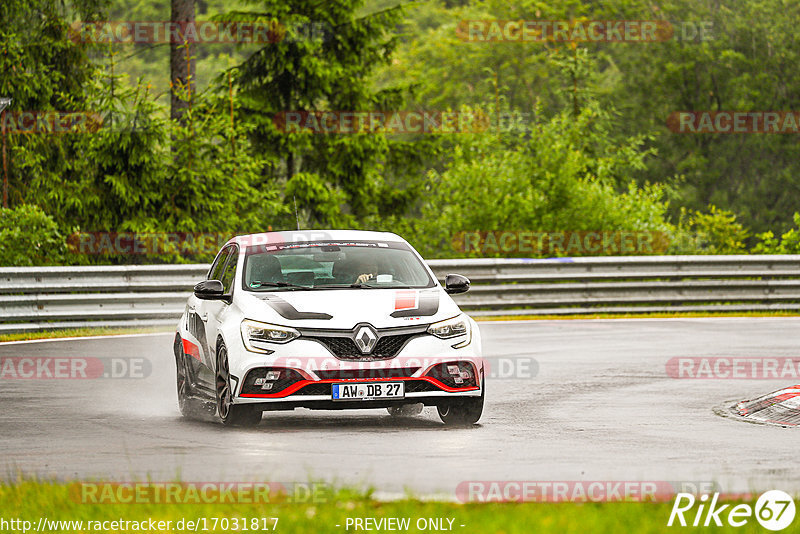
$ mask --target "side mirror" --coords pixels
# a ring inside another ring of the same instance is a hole
[[[202,300],[221,300],[225,298],[223,293],[224,289],[222,282],[218,280],[204,280],[194,286],[194,293],[196,297]]]
[[[449,294],[458,294],[467,292],[470,288],[470,281],[467,277],[457,274],[448,274],[445,278],[445,291]]]

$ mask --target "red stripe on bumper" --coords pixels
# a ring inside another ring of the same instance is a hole
[[[464,392],[478,390],[480,386],[474,386],[462,388],[453,388],[449,387],[437,380],[430,377],[407,377],[385,378],[359,379],[327,379],[315,381],[310,380],[298,381],[280,392],[272,394],[241,394],[240,397],[247,398],[283,398],[290,395],[309,384],[325,384],[355,382],[361,383],[366,382],[383,382],[417,380],[424,380],[433,384],[445,392]]]

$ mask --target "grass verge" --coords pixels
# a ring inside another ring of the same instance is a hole
[[[756,311],[752,312],[678,312],[666,313],[662,312],[648,313],[599,313],[562,315],[558,314],[542,315],[508,315],[486,316],[472,316],[477,321],[498,321],[521,320],[567,320],[590,319],[625,319],[648,318],[703,318],[726,317],[800,317],[799,313],[791,311],[777,311],[761,312]]]
[[[409,518],[409,529],[402,532],[429,532],[436,529],[417,529],[417,521],[421,519],[441,519],[442,530],[463,534],[518,533],[650,533],[683,530],[679,527],[666,527],[672,506],[671,502],[653,503],[521,503],[464,504],[424,501],[411,498],[389,501],[377,501],[369,493],[341,490],[301,502],[284,498],[271,503],[179,504],[158,504],[147,502],[124,504],[83,504],[74,484],[22,481],[15,483],[0,484],[0,520],[18,519],[29,522],[30,530],[35,531],[42,517],[49,521],[43,531],[58,532],[181,532],[191,531],[204,532],[242,532],[250,530],[272,530],[288,534],[365,532],[361,529],[347,528],[349,518]],[[713,528],[714,531],[744,533],[765,531],[753,517],[744,527]],[[153,528],[148,524],[133,528],[131,524],[119,524],[114,529],[110,521],[141,521],[167,522]],[[53,524],[52,521],[72,521],[72,524]],[[694,519],[694,508],[687,517],[690,521]],[[253,519],[257,520],[258,529],[253,529]],[[247,528],[243,528],[243,519],[248,521]],[[277,526],[272,518],[278,518]]]
[[[14,333],[0,334],[0,342],[42,339],[73,337],[82,337],[112,335],[138,334],[143,333],[163,333],[174,332],[174,327],[166,326],[161,327],[135,327],[113,328],[81,328],[19,333]]]

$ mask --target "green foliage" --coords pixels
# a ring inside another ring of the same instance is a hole
[[[0,266],[58,265],[63,261],[66,245],[64,237],[59,233],[57,224],[40,207],[33,205],[21,205],[11,209],[0,208],[0,241],[3,245],[0,249]]]
[[[403,27],[403,43],[391,65],[380,69],[378,81],[388,85],[399,79],[411,81],[417,85],[417,104],[435,108],[483,105],[488,97],[501,96],[512,109],[528,110],[540,104],[542,113],[551,116],[566,107],[573,107],[571,88],[576,88],[581,95],[590,92],[608,92],[607,84],[619,73],[613,64],[608,65],[606,48],[559,42],[479,42],[466,40],[462,21],[477,20],[610,20],[626,18],[628,0],[601,3],[576,0],[563,0],[559,2],[487,0],[455,3],[442,0],[421,0],[410,10]],[[602,61],[586,69],[587,63],[573,60],[588,50]],[[640,47],[647,54],[647,47]]]
[[[167,176],[162,193],[168,201],[164,204],[160,217],[162,223],[178,231],[216,231],[243,232],[260,231],[273,220],[286,212],[281,202],[278,189],[261,174],[268,161],[264,155],[253,151],[249,141],[252,125],[236,119],[240,102],[223,93],[201,95],[186,114],[186,127],[173,122],[170,126],[172,152],[163,165]]]
[[[742,224],[759,232],[787,226],[800,200],[800,146],[793,135],[768,134],[713,135],[675,134],[665,127],[670,113],[681,110],[796,110],[800,104],[800,86],[793,66],[800,58],[800,41],[793,38],[800,4],[786,0],[735,0],[719,3],[690,0],[667,0],[654,4],[640,0],[614,0],[603,2],[525,0],[518,2],[486,0],[454,4],[444,0],[422,0],[410,11],[403,28],[403,42],[392,64],[380,69],[379,83],[389,85],[400,79],[418,84],[418,105],[439,108],[481,104],[496,93],[513,109],[526,110],[538,107],[547,118],[573,107],[572,95],[597,97],[604,106],[619,110],[620,119],[613,137],[647,136],[646,148],[655,147],[658,157],[647,158],[645,168],[635,176],[638,183],[666,183],[672,192],[669,214],[677,219],[681,207],[701,211],[710,203],[737,214]],[[471,19],[528,20],[671,20],[676,34],[669,40],[655,43],[568,43],[466,42],[457,36],[458,21]],[[571,54],[586,53],[596,60],[589,70],[564,71]],[[710,31],[702,33],[696,29],[710,23]]]
[[[17,169],[18,186],[25,198],[34,199],[47,206],[49,212],[61,226],[94,231],[120,231],[141,230],[156,214],[163,197],[160,190],[165,180],[161,147],[166,139],[165,124],[155,119],[156,106],[148,98],[146,87],[129,88],[123,85],[112,96],[108,78],[99,74],[93,82],[87,85],[88,99],[93,110],[103,116],[103,124],[96,132],[76,133],[59,136],[34,135],[15,148],[14,157]],[[45,152],[53,155],[44,161],[37,157]]]
[[[397,7],[358,16],[361,0],[337,0],[323,3],[310,0],[258,0],[258,12],[231,12],[224,17],[228,20],[279,21],[287,30],[283,40],[264,46],[234,70],[243,101],[242,118],[255,126],[252,136],[254,151],[265,155],[271,161],[265,172],[269,180],[283,188],[287,216],[277,221],[288,228],[295,225],[295,205],[302,226],[357,227],[377,218],[403,215],[413,206],[425,170],[437,148],[431,140],[400,139],[382,134],[328,134],[280,131],[272,120],[276,113],[292,111],[363,111],[403,109],[404,88],[396,86],[375,90],[370,78],[377,66],[388,62],[397,42],[391,33],[401,14]],[[309,27],[320,28],[317,32],[302,32]]]
[[[778,240],[771,230],[758,235],[758,239],[762,240],[753,247],[752,253],[759,254],[800,254],[800,213],[795,212],[793,216],[794,227],[783,233]]]
[[[660,157],[652,160],[642,178],[663,181],[680,174],[683,178],[675,184],[679,196],[673,214],[677,215],[678,205],[698,211],[711,203],[736,213],[744,225],[758,232],[788,225],[800,199],[800,147],[792,135],[768,134],[676,134],[663,127],[670,113],[680,110],[736,110],[751,111],[796,110],[800,104],[800,79],[792,67],[800,58],[800,42],[793,37],[800,10],[800,3],[783,0],[736,0],[719,4],[689,0],[670,0],[659,3],[658,15],[672,21],[683,21],[685,26],[675,26],[679,35],[692,23],[711,23],[710,39],[673,39],[655,46],[617,48],[614,65],[624,73],[610,96],[628,120],[624,123],[628,132],[652,132]]]
[[[140,78],[152,86],[151,96],[161,105],[168,106],[170,90],[169,55],[169,43],[126,43],[114,45],[119,54],[118,72],[125,74],[134,86]],[[211,43],[203,42],[195,45],[196,87],[198,91],[203,91],[214,85],[214,81],[221,72],[241,62],[257,48],[253,45],[238,46],[232,43]],[[169,21],[171,12],[170,2],[161,0],[112,0],[110,4],[106,20],[115,21]],[[198,22],[209,21],[226,10],[236,10],[245,7],[245,2],[241,0],[195,0],[195,17]]]
[[[746,253],[746,241],[750,234],[737,219],[736,215],[729,211],[718,209],[715,205],[710,205],[707,213],[693,212],[683,209],[676,233],[676,238],[672,247],[672,252],[678,254],[741,254]]]
[[[666,204],[662,201],[663,191],[659,186],[638,187],[627,178],[642,167],[647,152],[641,150],[642,139],[628,139],[625,144],[611,144],[603,133],[613,122],[611,115],[591,103],[575,117],[568,110],[549,120],[539,120],[529,125],[530,131],[507,134],[493,133],[463,135],[455,147],[451,164],[442,172],[431,171],[427,202],[417,229],[417,241],[428,255],[451,256],[457,253],[448,245],[459,232],[468,231],[630,231],[669,232],[670,228],[665,218]],[[511,251],[507,255],[520,256],[519,252]]]
[[[70,39],[70,17],[79,16],[85,20],[96,20],[102,12],[102,1],[82,0],[68,10],[60,0],[4,0],[0,6],[0,96],[14,99],[6,113],[32,111],[41,112],[50,110],[67,111],[84,111],[85,84],[90,81],[95,69],[90,60],[90,47]],[[44,204],[45,199],[27,197],[24,190],[27,184],[20,169],[34,164],[40,168],[50,168],[56,165],[63,155],[59,149],[34,136],[8,134],[5,141],[8,148],[9,196],[12,205],[25,203]]]
[[[77,2],[72,11],[68,11],[60,0],[3,0],[0,6],[0,96],[11,96],[14,100],[9,110],[46,110],[50,109],[75,110],[75,99],[83,95],[83,85],[89,80],[92,70],[88,55],[89,46],[70,40],[69,16],[76,15],[86,20],[96,20],[101,12],[102,1],[88,0]]]
[[[13,152],[19,195],[42,204],[66,232],[149,233],[202,232],[234,233],[261,230],[282,210],[275,187],[260,176],[265,158],[251,152],[248,140],[249,126],[235,119],[239,103],[222,89],[195,96],[184,127],[165,118],[164,110],[149,96],[149,87],[141,83],[132,88],[118,75],[98,73],[87,87],[87,104],[103,117],[102,127],[95,132],[51,136],[35,135],[15,144]],[[145,261],[182,261],[177,252],[160,254],[152,258],[120,254],[94,258],[72,255],[69,260],[81,263],[99,260],[129,263]],[[209,260],[207,256],[190,258],[196,261]]]
[[[422,0],[399,9],[393,0],[249,0],[197,2],[197,20],[276,21],[288,31],[281,42],[260,45],[202,44],[197,47],[198,88],[184,126],[170,122],[162,102],[168,90],[167,45],[98,45],[71,41],[69,25],[76,20],[168,20],[168,4],[139,0],[133,5],[115,0],[7,0],[0,5],[0,96],[13,96],[12,110],[90,111],[102,115],[102,127],[95,132],[54,135],[7,134],[11,206],[41,206],[62,236],[78,231],[238,233],[300,226],[386,229],[406,235],[429,256],[453,256],[452,237],[460,231],[645,231],[666,233],[672,241],[671,253],[710,254],[753,252],[792,253],[800,252],[800,219],[788,220],[800,201],[800,147],[790,135],[679,135],[664,128],[667,116],[677,110],[792,110],[800,106],[800,90],[792,67],[800,56],[800,43],[791,37],[800,6],[787,0],[736,0],[718,5],[687,0],[665,0],[656,7],[642,0],[579,1]],[[317,134],[279,131],[272,119],[281,111],[489,110],[493,128],[504,113],[524,118],[507,130],[455,135]],[[476,43],[461,39],[459,22],[472,19],[529,20],[668,20],[675,23],[676,36],[662,43]],[[83,257],[67,254],[66,262],[202,261],[169,253],[152,257]],[[713,39],[685,38],[684,27],[709,22]]]

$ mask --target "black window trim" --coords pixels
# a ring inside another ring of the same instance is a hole
[[[211,265],[206,275],[206,280],[211,280],[211,274],[214,270],[221,258],[225,255],[227,250],[231,248],[232,245],[223,246],[216,256]],[[224,271],[224,265],[223,268]],[[226,261],[227,263],[227,258]]]
[[[222,274],[224,275],[225,271],[228,267],[228,265],[232,260],[235,262],[234,267],[234,271],[233,276],[231,280],[231,286],[229,292],[224,295],[228,297],[232,297],[234,292],[236,281],[236,275],[235,270],[237,267],[238,261],[240,254],[240,249],[238,243],[231,243],[230,248],[234,251],[229,256],[225,266],[223,267]]]

